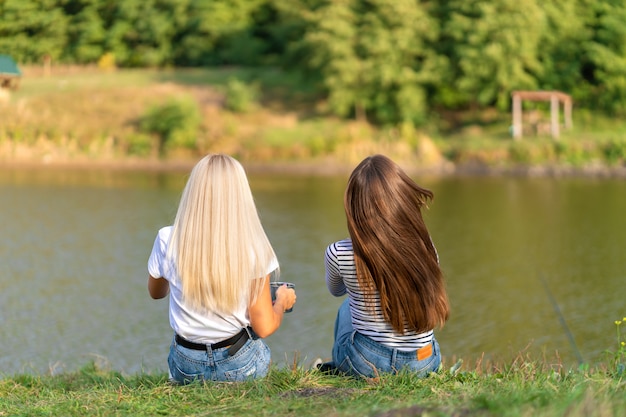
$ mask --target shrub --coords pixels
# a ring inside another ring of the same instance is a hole
[[[140,121],[140,130],[145,133],[156,135],[159,139],[159,153],[161,154],[169,149],[182,148],[194,149],[196,146],[197,135],[200,124],[200,113],[197,103],[191,99],[171,99],[163,104],[150,107]]]
[[[153,141],[151,136],[144,133],[136,133],[128,136],[127,141],[127,153],[130,155],[142,156],[142,157],[150,155],[152,150],[153,145]]]
[[[236,78],[232,78],[227,82],[226,89],[225,107],[233,112],[242,113],[252,110],[256,105],[259,94],[259,88],[257,84],[248,84]]]
[[[626,139],[613,139],[605,143],[602,147],[602,152],[607,162],[612,165],[626,162]]]

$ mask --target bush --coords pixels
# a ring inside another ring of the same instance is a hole
[[[626,139],[613,139],[605,143],[602,147],[602,152],[608,164],[614,165],[626,162]]]
[[[225,107],[233,112],[242,113],[252,110],[256,105],[259,94],[259,88],[257,84],[250,85],[236,78],[232,78],[227,82],[226,89],[226,94]]]
[[[146,113],[141,119],[140,124],[140,130],[145,133],[156,135],[159,139],[159,153],[161,154],[169,149],[180,148],[195,149],[198,130],[200,123],[200,113],[197,103],[191,99],[171,99],[163,104],[150,107]]]
[[[127,147],[126,152],[130,155],[134,155],[143,157],[148,156],[151,154],[153,143],[151,136],[144,133],[137,133],[128,136],[127,141]]]

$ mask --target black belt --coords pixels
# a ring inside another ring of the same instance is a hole
[[[213,350],[223,348],[230,346],[228,350],[229,357],[235,355],[240,349],[246,343],[250,336],[246,328],[244,328],[237,334],[229,338],[210,345],[197,343],[187,340],[177,334],[175,336],[176,343],[189,349],[198,350],[205,350],[209,347]]]

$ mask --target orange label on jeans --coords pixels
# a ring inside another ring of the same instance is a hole
[[[432,355],[433,351],[432,343],[430,343],[430,344],[424,347],[417,350],[417,359],[421,361],[428,358]]]

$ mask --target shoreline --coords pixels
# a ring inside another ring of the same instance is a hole
[[[416,163],[397,162],[410,175],[443,176],[467,176],[553,177],[626,178],[626,166],[609,166],[594,164],[579,167],[563,165],[537,165],[495,166],[474,162],[458,165],[448,162],[420,167]],[[0,160],[0,170],[54,170],[119,171],[170,172],[189,172],[201,157],[194,158],[162,160],[150,159],[88,159],[43,161],[34,159]],[[332,159],[322,160],[290,161],[270,161],[264,162],[240,161],[249,174],[281,174],[325,176],[348,175],[358,163],[338,162]]]

